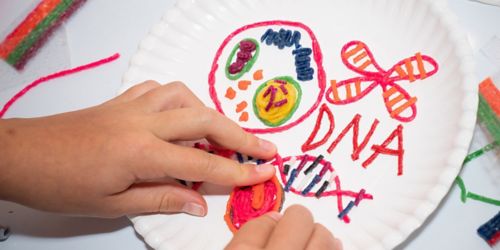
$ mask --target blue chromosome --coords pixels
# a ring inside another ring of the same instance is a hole
[[[320,175],[316,175],[312,181],[308,185],[301,193],[302,195],[306,195],[315,185],[321,181],[321,177]]]
[[[354,205],[354,201],[350,201],[346,207],[339,213],[338,217],[339,219],[343,219],[348,212],[353,208],[355,204]]]
[[[313,51],[309,48],[305,48],[301,47],[301,48],[294,49],[292,53],[295,57],[295,63],[297,76],[298,80],[304,81],[313,80],[314,70],[310,65],[311,61],[311,57],[310,56],[312,52]]]
[[[244,160],[242,154],[238,152],[236,152],[237,159],[239,163],[244,163]]]
[[[495,216],[487,222],[477,229],[477,232],[481,238],[482,238],[489,243],[488,244],[492,245],[496,244],[494,237],[500,232],[500,212],[498,212],[496,216]]]
[[[298,169],[293,169],[290,175],[290,179],[289,177],[288,181],[285,186],[284,190],[287,192],[288,192],[293,183],[297,176],[298,175],[297,170]]]
[[[311,56],[312,52],[311,48],[305,48],[300,45],[301,33],[297,31],[286,30],[282,28],[278,31],[276,31],[269,29],[265,32],[261,38],[261,42],[266,44],[270,46],[271,45],[277,46],[280,49],[284,49],[285,47],[289,47],[296,46],[292,53],[295,58],[295,62],[297,77],[298,80],[303,81],[308,81],[313,79],[314,70],[311,66]]]
[[[296,31],[293,32],[290,30],[281,29],[277,32],[271,29],[268,29],[261,38],[261,42],[264,43],[264,42],[268,45],[274,45],[281,49],[295,45],[295,47],[300,47],[300,42],[301,36],[300,32]]]

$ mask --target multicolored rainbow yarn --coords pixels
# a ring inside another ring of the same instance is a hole
[[[479,120],[483,123],[495,142],[500,142],[500,91],[496,87],[493,82],[492,78],[488,78],[479,84],[479,99],[478,116]]]
[[[0,58],[4,59],[9,64],[18,69],[22,69],[30,57],[38,50],[57,27],[86,1],[84,0],[41,0],[35,9],[28,14],[25,18],[5,39],[0,45]]]
[[[464,159],[463,164],[465,166],[469,162],[494,149],[500,145],[500,92],[496,87],[491,78],[487,78],[479,84],[479,95],[478,118],[478,122],[484,125],[491,136],[493,141],[480,149],[471,153]],[[492,247],[499,247],[498,241],[500,240],[500,211],[496,216],[480,227],[477,231],[480,236]],[[460,176],[457,176],[456,183],[459,187],[461,191],[461,200],[464,204],[469,199],[497,206],[500,206],[500,200],[493,198],[484,196],[468,191],[463,180]]]
[[[494,149],[500,145],[500,92],[494,84],[491,78],[488,78],[479,84],[479,97],[478,116],[479,122],[484,125],[493,139],[493,142],[469,154],[464,160],[463,165],[464,165],[478,157]],[[468,191],[463,180],[460,176],[457,176],[456,183],[459,187],[461,191],[461,200],[464,204],[469,199],[470,199],[498,206],[500,206],[500,200],[484,196]]]

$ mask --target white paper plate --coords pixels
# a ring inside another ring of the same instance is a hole
[[[418,96],[418,114],[412,122],[402,123],[390,117],[384,106],[381,89],[377,88],[361,100],[345,106],[328,104],[335,116],[335,129],[328,143],[308,154],[316,155],[322,153],[332,163],[342,181],[342,189],[356,191],[364,188],[375,198],[364,202],[350,212],[351,221],[348,225],[337,218],[337,201],[335,197],[317,199],[286,193],[285,207],[298,202],[311,209],[317,221],[325,225],[343,240],[345,249],[385,249],[392,248],[404,241],[436,208],[449,189],[459,170],[468,148],[475,122],[477,95],[473,76],[472,55],[465,36],[458,31],[455,20],[443,5],[443,1],[419,0],[357,0],[345,1],[319,0],[315,1],[283,0],[222,0],[206,1],[184,0],[168,11],[162,20],[152,28],[150,33],[141,43],[124,78],[122,91],[144,80],[151,79],[165,83],[175,80],[183,80],[208,106],[215,107],[209,95],[208,77],[217,51],[227,36],[244,25],[271,20],[283,20],[299,22],[308,26],[315,35],[322,52],[327,85],[331,79],[341,80],[358,76],[343,64],[340,55],[342,46],[352,40],[360,40],[368,45],[381,67],[387,70],[400,60],[418,52],[433,57],[439,65],[439,71],[434,75],[421,81],[400,84],[413,96]],[[155,249],[222,249],[232,236],[223,219],[228,195],[211,195],[206,197],[210,211],[204,219],[181,215],[150,215],[131,218],[138,233]],[[255,89],[266,80],[285,74],[295,76],[290,47],[279,51],[275,46],[261,45],[260,55],[255,65],[242,79],[252,79],[252,73],[257,69],[264,69],[264,80],[253,82],[246,94],[238,93],[240,100],[246,99],[250,103]],[[352,161],[350,157],[352,146],[351,131],[331,154],[326,154],[326,148],[357,113],[361,114],[360,136],[365,135],[375,117],[381,121],[359,161]],[[285,132],[259,135],[276,143],[282,156],[301,155],[300,148],[311,132],[318,114],[316,109],[309,118]],[[380,156],[365,170],[360,163],[369,157],[371,145],[382,143],[399,123],[404,125],[404,175],[397,176],[396,157]],[[227,102],[222,91],[233,82],[226,79],[222,71],[230,51],[240,39],[252,37],[258,40],[267,28],[261,27],[237,33],[226,48],[222,48],[215,83],[224,112],[229,117],[237,121],[238,117],[233,110],[236,102]],[[304,95],[295,115],[284,125],[292,123],[311,107],[320,93],[316,74],[315,81],[300,82]],[[240,123],[244,128],[266,128],[250,111],[249,122]],[[305,46],[311,46],[311,40],[303,29],[282,25],[271,27],[277,31],[280,27],[301,30]],[[344,206],[353,198],[342,196]],[[314,64],[315,72],[319,72],[318,66]]]

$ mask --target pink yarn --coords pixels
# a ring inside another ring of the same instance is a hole
[[[40,78],[34,81],[17,93],[5,104],[0,112],[0,118],[2,118],[12,105],[28,92],[42,83],[58,78],[90,69],[94,68],[113,61],[120,57],[120,53],[116,53],[109,57],[93,62],[73,68],[54,73]]]

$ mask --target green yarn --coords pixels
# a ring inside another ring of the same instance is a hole
[[[464,203],[469,199],[476,200],[481,202],[490,204],[498,206],[500,206],[500,200],[495,199],[484,196],[471,192],[467,191],[465,184],[463,180],[460,176],[457,176],[455,181],[456,183],[459,187],[461,191],[461,199],[462,203]],[[491,143],[480,149],[468,155],[467,156],[464,161],[463,164],[464,165],[474,159],[477,158],[487,152],[492,150],[499,145],[499,141],[494,141],[496,142]]]
[[[495,141],[500,141],[500,121],[497,116],[496,114],[481,95],[479,95],[478,117],[488,130]]]
[[[500,200],[495,199],[483,196],[470,192],[467,193],[467,198],[479,201],[497,206],[500,206]]]
[[[457,176],[456,181],[456,183],[459,187],[461,191],[461,199],[462,203],[465,203],[467,198],[467,191],[464,183],[462,178],[459,176]]]
[[[492,143],[491,143],[480,149],[470,154],[464,159],[463,164],[465,164],[476,158],[493,149],[500,144],[498,143],[500,142],[496,141]]]
[[[244,41],[250,41],[256,45],[256,49],[252,57],[245,65],[242,70],[238,73],[233,75],[234,74],[229,73],[229,68],[231,64],[236,53],[239,49],[240,48],[239,43],[235,45],[235,46],[231,52],[226,63],[225,70],[226,77],[231,80],[237,80],[242,77],[241,76],[249,71],[253,66],[259,55],[260,51],[260,46],[258,41],[252,38],[248,38],[241,40]]]
[[[302,93],[299,83],[289,76],[280,76],[282,77],[277,77],[267,81],[258,87],[253,98],[253,109],[256,116],[266,125],[272,127],[276,127],[281,125],[287,121],[292,117],[299,105],[301,101]],[[259,114],[256,102],[258,94],[260,93],[263,88],[267,86],[267,82],[271,81],[272,80],[282,80],[287,82],[293,85],[297,91],[297,98],[295,103],[291,111],[282,119],[278,122],[277,123],[273,123],[267,120],[261,118],[258,114]]]
[[[51,13],[48,14],[28,35],[9,55],[6,61],[12,65],[16,65],[37,41],[42,38],[45,33],[50,29],[69,8],[73,4],[74,0],[62,0]]]

